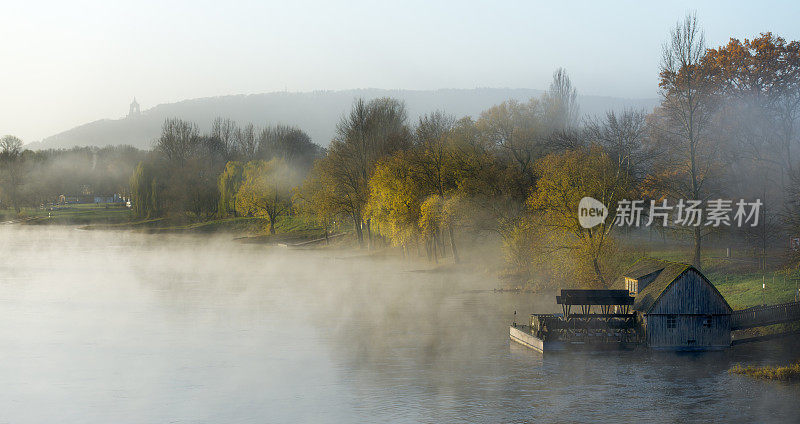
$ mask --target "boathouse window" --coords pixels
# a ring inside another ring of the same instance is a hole
[[[710,328],[712,327],[712,318],[710,315],[705,317],[703,323],[703,327]]]
[[[625,279],[626,283],[626,287],[629,292],[630,296],[635,296],[638,292],[638,280],[626,277]]]
[[[674,315],[668,315],[667,318],[667,327],[668,329],[672,329],[676,328],[676,316]]]

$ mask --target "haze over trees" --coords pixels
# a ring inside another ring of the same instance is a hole
[[[106,119],[88,123],[48,137],[30,148],[35,149],[55,149],[89,145],[99,146],[116,145],[129,145],[146,150],[152,148],[152,140],[159,136],[163,122],[167,119],[177,118],[196,123],[201,132],[212,132],[211,126],[220,115],[234,123],[251,123],[274,126],[282,123],[298,126],[317,144],[326,147],[336,134],[336,126],[343,114],[347,113],[354,99],[360,98],[369,101],[373,99],[388,97],[405,103],[411,122],[432,110],[441,109],[457,117],[468,116],[475,117],[490,106],[512,99],[522,102],[541,95],[544,90],[512,88],[476,88],[469,89],[407,90],[363,89],[304,92],[281,92],[201,98],[159,105],[144,110],[137,116],[118,119]],[[582,113],[590,116],[604,113],[608,110],[620,111],[627,108],[650,110],[657,102],[656,98],[636,99],[582,95],[578,98]],[[128,104],[122,104],[118,113],[128,112]],[[109,111],[111,117],[115,111]]]
[[[138,166],[130,182],[130,192],[135,204],[139,198],[139,205],[134,207],[134,215],[138,218],[151,218],[188,213],[191,218],[205,220],[215,217],[238,216],[259,216],[266,213],[264,207],[255,207],[253,202],[255,198],[262,195],[252,191],[257,187],[266,191],[270,186],[256,182],[259,177],[255,171],[245,172],[254,167],[266,172],[270,168],[264,167],[260,163],[282,163],[281,167],[291,167],[303,175],[322,152],[321,148],[311,143],[307,135],[297,128],[285,126],[258,128],[251,124],[240,125],[230,120],[217,118],[212,125],[212,131],[208,134],[201,134],[196,124],[177,119],[171,119],[164,122],[161,134],[146,161]],[[277,218],[283,209],[279,207],[265,216]],[[244,187],[248,192],[241,192]]]
[[[130,196],[134,219],[204,222],[215,220],[263,220],[265,233],[281,233],[285,220],[302,220],[329,232],[349,233],[363,249],[396,247],[405,257],[422,257],[434,262],[464,262],[466,247],[476,240],[492,240],[505,258],[504,276],[510,284],[544,288],[562,286],[609,287],[618,276],[632,240],[652,231],[680,246],[700,268],[709,244],[756,245],[763,251],[800,232],[800,167],[798,163],[798,115],[800,111],[800,44],[768,33],[708,49],[697,18],[689,15],[672,30],[665,44],[659,74],[660,102],[653,110],[622,109],[581,118],[577,92],[565,69],[557,68],[547,91],[528,98],[500,101],[472,117],[434,109],[410,119],[407,104],[392,97],[356,98],[339,121],[327,150],[317,146],[301,128],[283,125],[265,126],[219,118],[206,122],[209,132],[201,131],[197,123],[168,118],[149,152],[128,147],[27,152],[14,137],[4,137],[0,146],[0,205],[5,208],[44,205],[63,193],[78,193],[83,187]],[[717,199],[761,199],[764,205],[758,226],[716,227],[705,222],[681,225],[660,219],[656,207],[670,205],[673,220],[691,200],[703,203]],[[591,197],[608,206],[610,214],[600,225],[586,229],[578,222],[577,205],[583,197]],[[644,210],[638,224],[618,225],[617,205],[640,200]]]

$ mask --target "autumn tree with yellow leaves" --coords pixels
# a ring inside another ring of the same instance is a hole
[[[527,199],[526,203],[529,213],[523,220],[520,237],[524,238],[523,242],[532,243],[528,248],[516,253],[532,253],[535,262],[549,269],[548,278],[565,275],[574,280],[564,283],[603,288],[608,288],[620,270],[616,269],[616,243],[611,233],[615,227],[617,201],[630,198],[633,194],[632,178],[630,174],[597,145],[547,156],[536,163],[538,178],[536,188]],[[578,218],[578,204],[583,197],[592,197],[608,207],[609,213],[605,220],[597,226],[587,229],[580,225]],[[519,250],[520,246],[511,246]]]
[[[243,216],[254,216],[268,218],[270,225],[269,230],[271,235],[276,233],[276,223],[279,217],[287,215],[291,211],[292,205],[292,190],[297,184],[296,176],[290,167],[281,159],[274,159],[268,162],[260,160],[247,162],[244,166],[242,183],[236,194],[236,211]]]

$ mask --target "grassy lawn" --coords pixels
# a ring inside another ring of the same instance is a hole
[[[191,223],[178,223],[162,220],[149,221],[151,227],[166,230],[189,231],[210,233],[223,231],[244,233],[267,236],[269,232],[269,220],[261,217],[231,217]],[[282,216],[277,220],[276,225],[277,237],[281,234],[291,234],[303,236],[307,235],[324,236],[324,231],[315,224],[299,216]]]
[[[253,242],[288,242],[309,240],[324,237],[324,230],[311,221],[301,216],[284,216],[279,218],[276,224],[277,235],[269,235],[269,220],[261,217],[232,217],[197,221],[189,217],[160,218],[131,221],[128,214],[124,220],[117,221],[106,219],[96,211],[94,221],[88,222],[87,229],[125,229],[159,233],[230,233],[251,236]],[[85,217],[90,220],[90,215]]]
[[[284,216],[279,218],[276,224],[277,235],[269,235],[269,220],[258,217],[235,217],[198,221],[190,217],[159,218],[133,221],[130,209],[113,205],[93,204],[72,204],[51,211],[37,208],[23,208],[19,215],[12,209],[0,209],[0,222],[22,219],[25,225],[55,224],[60,225],[86,225],[86,229],[131,229],[155,232],[181,232],[204,233],[225,232],[253,236],[258,242],[286,242],[308,240],[324,237],[324,230],[314,223],[302,216]]]
[[[765,269],[760,269],[757,259],[752,252],[740,246],[733,249],[731,258],[726,258],[727,251],[724,247],[709,246],[703,248],[703,273],[716,287],[734,309],[740,309],[757,305],[782,303],[796,300],[800,272],[795,269],[785,269],[780,260],[785,252],[781,250],[770,251],[767,257],[774,258]],[[665,243],[642,240],[631,240],[626,243],[630,249],[634,249],[638,256],[648,256],[665,260],[691,263],[692,247],[688,245],[681,245],[674,242]],[[767,286],[762,290],[762,283]]]
[[[102,223],[118,223],[130,221],[131,216],[130,212],[127,208],[114,205],[94,204],[71,204],[52,211],[36,208],[23,208],[18,216],[13,209],[8,209],[0,210],[0,221],[7,221],[22,218],[32,219],[28,223],[35,224],[79,224]]]
[[[722,271],[708,273],[707,276],[734,309],[738,309],[763,304],[774,304],[795,301],[797,292],[797,281],[793,281],[794,278],[800,278],[800,274],[796,272],[774,271],[747,273],[729,273]],[[767,286],[762,290],[762,282]]]

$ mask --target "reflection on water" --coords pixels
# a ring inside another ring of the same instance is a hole
[[[413,272],[415,265],[389,259],[369,260],[353,252],[294,251],[233,243],[226,238],[177,237],[0,225],[0,365],[0,422],[452,422],[641,421],[798,421],[800,386],[735,377],[725,372],[733,362],[780,363],[797,358],[798,342],[765,343],[705,354],[650,353],[646,351],[549,355],[543,356],[509,342],[506,328],[515,309],[521,314],[553,307],[550,297],[473,291],[496,285],[480,275]]]

